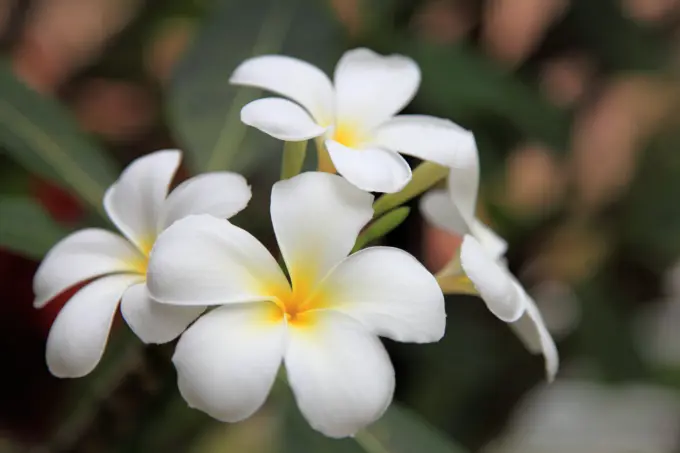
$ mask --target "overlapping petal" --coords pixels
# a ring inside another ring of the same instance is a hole
[[[248,59],[236,68],[230,79],[231,84],[258,87],[287,97],[303,106],[314,118],[320,125],[330,125],[334,120],[334,90],[330,79],[318,68],[311,64],[295,58],[279,55],[265,55]]]
[[[471,233],[475,235],[483,226],[477,228],[478,221],[475,216],[479,181],[479,163],[476,145],[474,151],[470,156],[470,160],[463,166],[450,166],[446,192],[438,189],[426,193],[421,199],[420,208],[425,218],[436,226],[452,233],[460,235]]]
[[[121,303],[121,311],[125,320],[133,332],[145,343],[161,344],[174,340],[196,319],[204,312],[205,306],[173,306],[159,303],[152,300],[149,295],[145,283],[139,283],[128,288],[123,295]]]
[[[378,127],[372,142],[374,145],[413,156],[451,168],[470,169],[477,158],[477,150],[473,134],[457,125],[449,120],[422,115],[400,115],[389,120]]]
[[[147,285],[152,298],[162,303],[181,305],[210,305],[271,299],[276,295],[288,291],[289,285],[277,262],[265,247],[249,233],[225,220],[208,215],[195,215],[179,220],[159,235],[150,256],[147,274]]]
[[[410,58],[400,55],[383,56],[365,48],[358,48],[345,53],[336,66],[334,77],[338,121],[359,122],[367,128],[373,128],[384,122],[401,110],[409,103],[417,91],[421,77],[418,65]]]
[[[120,236],[105,230],[92,228],[78,231],[71,234],[55,245],[44,258],[34,277],[33,284],[33,290],[35,295],[34,306],[39,309],[52,299],[67,289],[83,281],[106,274],[126,272],[138,272],[138,266],[145,258],[126,240]]]
[[[230,305],[218,308],[203,316],[183,334],[177,345],[173,360],[178,373],[178,386],[183,397],[191,407],[199,409],[220,420],[228,422],[236,422],[249,417],[264,403],[280,366],[286,346],[286,326],[284,322],[275,322],[271,320],[272,309],[278,310],[274,304],[267,302]]]
[[[148,251],[152,245],[157,233],[157,228],[160,212],[167,194],[169,186],[180,163],[181,155],[178,150],[165,150],[152,153],[139,158],[130,164],[122,173],[120,177],[106,192],[104,198],[104,206],[109,217],[122,233],[143,251]]]
[[[526,293],[524,289],[521,289],[522,295],[525,299],[526,310],[523,316],[519,318],[516,322],[512,323],[511,327],[529,351],[535,354],[542,354],[544,357],[546,374],[548,381],[553,381],[559,367],[559,357],[557,348],[533,299]]]
[[[251,197],[251,190],[245,178],[240,174],[229,172],[213,172],[199,175],[191,178],[178,185],[169,195],[163,204],[159,219],[158,232],[162,231],[176,221],[189,215],[208,214],[218,218],[229,218],[239,212],[246,207]]]
[[[332,268],[349,254],[361,229],[373,216],[373,196],[356,188],[339,176],[316,172],[308,172],[291,179],[277,182],[272,189],[271,204],[272,220],[278,243],[291,277],[295,291],[310,291]]]
[[[123,292],[131,285],[140,281],[141,277],[137,275],[119,274],[100,278],[82,288],[70,299],[57,316],[48,336],[46,354],[47,365],[53,375],[60,377],[81,377],[92,371],[99,362],[106,345],[111,324]]]
[[[289,343],[285,355],[285,362],[288,378],[301,411],[312,427],[330,437],[346,437],[354,434],[360,429],[378,419],[386,410],[392,399],[395,383],[394,371],[386,351],[378,338],[369,332],[362,324],[346,315],[330,310],[314,312],[314,324],[302,329],[291,329]]]
[[[384,149],[376,148],[369,148],[357,150],[347,147],[333,140],[326,140],[325,144],[335,167],[339,173],[355,186],[365,191],[372,192],[394,193],[399,191],[411,180],[411,170],[408,164],[398,153]]]
[[[444,335],[446,320],[443,294],[434,277],[411,255],[399,249],[384,247],[372,247],[353,254],[338,265],[320,285],[319,290],[328,302],[330,308],[344,313],[359,321],[375,334],[399,341],[421,343],[438,341]]]
[[[492,313],[505,322],[514,322],[523,314],[526,308],[525,300],[511,274],[488,254],[474,237],[466,235],[461,246],[460,258],[463,269]]]
[[[453,206],[451,198],[448,191],[441,189],[433,189],[424,194],[421,198],[420,203],[420,210],[426,220],[433,225],[441,229],[457,235],[463,234],[468,228],[467,220],[461,215],[460,211]]]
[[[301,141],[320,136],[326,132],[326,127],[319,126],[302,107],[288,100],[280,98],[263,98],[251,102],[241,109],[241,119],[244,124],[252,126],[273,137],[285,141]]]
[[[504,255],[507,250],[508,246],[506,241],[498,235],[490,228],[477,219],[473,219],[473,221],[470,225],[470,233],[475,237],[482,247],[492,259],[497,261]]]

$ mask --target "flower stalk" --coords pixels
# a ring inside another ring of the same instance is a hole
[[[421,194],[436,184],[447,176],[449,169],[433,162],[424,161],[413,171],[411,180],[402,190],[396,193],[386,194],[380,197],[373,205],[375,218],[398,206],[403,204]]]
[[[281,170],[281,180],[289,179],[299,174],[302,169],[306,154],[307,142],[306,140],[304,141],[287,141],[284,145]]]

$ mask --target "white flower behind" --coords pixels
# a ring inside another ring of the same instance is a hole
[[[327,149],[334,166],[341,175],[362,190],[380,192],[398,192],[411,180],[411,169],[399,152],[450,167],[467,166],[475,151],[472,134],[447,120],[421,115],[395,115],[411,101],[421,83],[419,66],[410,58],[399,55],[382,56],[363,47],[346,52],[336,66],[333,83],[318,67],[294,58],[278,55],[266,55],[249,59],[236,68],[229,82],[234,84],[258,87],[285,96],[295,102],[280,98],[265,98],[254,101],[245,106],[241,113],[242,121],[276,138],[287,141],[299,141],[319,137]]]
[[[680,399],[675,389],[635,382],[616,385],[607,385],[589,380],[563,379],[549,385],[544,385],[531,392],[518,406],[503,434],[480,451],[484,453],[620,453],[626,452],[655,453],[675,453],[680,446]]]
[[[168,195],[168,189],[181,159],[180,151],[166,150],[147,155],[133,161],[104,195],[104,207],[110,218],[124,236],[101,229],[89,228],[72,233],[54,246],[43,260],[34,277],[35,308],[40,308],[68,288],[91,280],[70,299],[59,313],[50,331],[47,343],[46,361],[52,374],[59,377],[79,377],[90,373],[100,360],[106,345],[111,324],[120,301],[123,316],[133,331],[146,343],[163,343],[176,338],[206,307],[171,307],[154,302],[148,296],[145,283],[148,256],[158,234],[177,220],[187,215],[204,213],[227,218],[244,209],[252,195],[244,177],[234,173],[218,172],[199,175],[180,184]]]
[[[421,200],[421,211],[426,219],[436,226],[455,234],[464,236],[460,251],[460,265],[491,312],[500,319],[508,323],[530,352],[544,355],[547,380],[553,380],[559,365],[558,353],[554,342],[547,329],[535,302],[507,268],[502,258],[507,248],[507,243],[489,228],[476,218],[475,211],[479,186],[479,162],[476,156],[472,161],[472,165],[466,168],[452,168],[449,173],[447,190],[433,190],[425,194]]]
[[[226,422],[237,422],[250,416],[264,403],[282,362],[301,411],[313,428],[331,437],[348,437],[380,417],[390,404],[394,389],[394,370],[378,335],[405,342],[436,342],[443,336],[445,327],[444,297],[435,279],[414,257],[399,249],[380,247],[369,248],[348,256],[362,227],[371,219],[373,196],[356,188],[337,175],[312,172],[276,183],[272,189],[271,214],[277,241],[290,276],[290,282],[268,250],[255,237],[226,221],[207,216],[192,216],[177,222],[158,237],[149,265],[149,291],[158,302],[188,306],[219,305],[200,318],[180,337],[173,360],[177,369],[179,390],[188,404]]]

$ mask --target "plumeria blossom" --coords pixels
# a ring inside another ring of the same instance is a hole
[[[317,137],[329,154],[335,169],[350,182],[362,190],[380,192],[398,192],[411,180],[411,168],[398,152],[451,167],[467,166],[476,151],[472,134],[447,120],[421,115],[395,115],[409,103],[417,91],[421,79],[419,67],[412,59],[399,55],[382,56],[364,48],[347,51],[336,65],[333,82],[318,68],[308,63],[288,56],[276,55],[260,56],[247,60],[237,67],[229,81],[234,84],[257,87],[282,95],[292,100],[277,98],[263,98],[247,104],[241,111],[242,121],[276,138],[287,141],[300,141]]]
[[[146,343],[163,343],[175,338],[204,311],[205,306],[173,307],[156,303],[149,298],[145,282],[149,254],[158,234],[178,219],[191,214],[207,214],[228,218],[243,209],[251,197],[250,189],[243,177],[235,173],[218,172],[199,175],[180,184],[168,195],[168,188],[180,163],[181,152],[173,150],[163,150],[141,157],[130,164],[104,195],[104,205],[106,212],[123,236],[102,229],[90,228],[73,233],[55,245],[45,257],[34,278],[35,307],[40,308],[65,290],[78,284],[87,282],[67,303],[59,313],[49,333],[46,355],[48,368],[57,377],[80,377],[92,371],[102,357],[112,322],[120,301],[122,314],[133,331]]]
[[[379,418],[391,402],[395,384],[394,370],[378,335],[404,342],[424,343],[438,341],[445,331],[444,297],[434,277],[413,257],[400,249],[373,246],[348,256],[362,227],[371,219],[373,196],[360,190],[335,174],[310,172],[276,183],[271,192],[271,216],[278,244],[290,276],[290,282],[271,253],[253,236],[227,221],[208,216],[191,216],[179,221],[160,235],[150,256],[148,288],[155,301],[189,307],[211,305],[219,306],[198,319],[180,338],[173,358],[178,374],[179,390],[189,405],[225,422],[236,422],[251,416],[264,402],[283,362],[300,410],[313,428],[331,437],[346,437]]]
[[[507,246],[506,242],[485,225],[475,216],[479,179],[479,163],[476,157],[471,168],[454,168],[450,171],[447,190],[433,190],[424,195],[421,200],[421,210],[426,219],[436,226],[457,235],[464,235],[460,251],[459,264],[491,312],[500,319],[508,323],[525,345],[532,353],[544,355],[547,378],[553,380],[559,365],[557,349],[551,336],[534,301],[507,268],[503,259]],[[447,268],[455,270],[455,265]]]

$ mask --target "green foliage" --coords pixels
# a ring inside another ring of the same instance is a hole
[[[5,153],[18,162],[28,170],[62,185],[101,212],[101,203],[105,188],[116,179],[118,172],[117,166],[111,157],[84,135],[69,112],[57,102],[31,90],[14,76],[7,62],[0,64],[0,144],[4,149]]]
[[[17,197],[0,196],[0,246],[29,257],[37,259],[41,259],[50,248],[67,234],[67,230],[54,222],[44,208],[35,201],[27,197]]]
[[[194,172],[231,169],[240,171],[265,159],[278,164],[280,157],[279,143],[258,131],[243,125],[240,120],[240,110],[248,102],[263,95],[256,89],[231,86],[227,81],[238,64],[250,57],[263,54],[280,53],[300,58],[327,70],[332,68],[342,51],[344,34],[331,12],[324,3],[317,0],[298,0],[282,2],[278,0],[225,1],[220,2],[215,12],[208,15],[206,22],[192,46],[178,66],[173,78],[169,95],[169,119],[180,145],[187,153],[188,162]]]
[[[444,434],[431,426],[415,413],[398,403],[393,403],[384,415],[376,422],[359,433],[353,438],[338,440],[330,439],[312,430],[299,412],[292,397],[289,397],[284,405],[282,441],[279,453],[314,453],[318,452],[333,453],[466,453],[463,449],[457,445]]]

